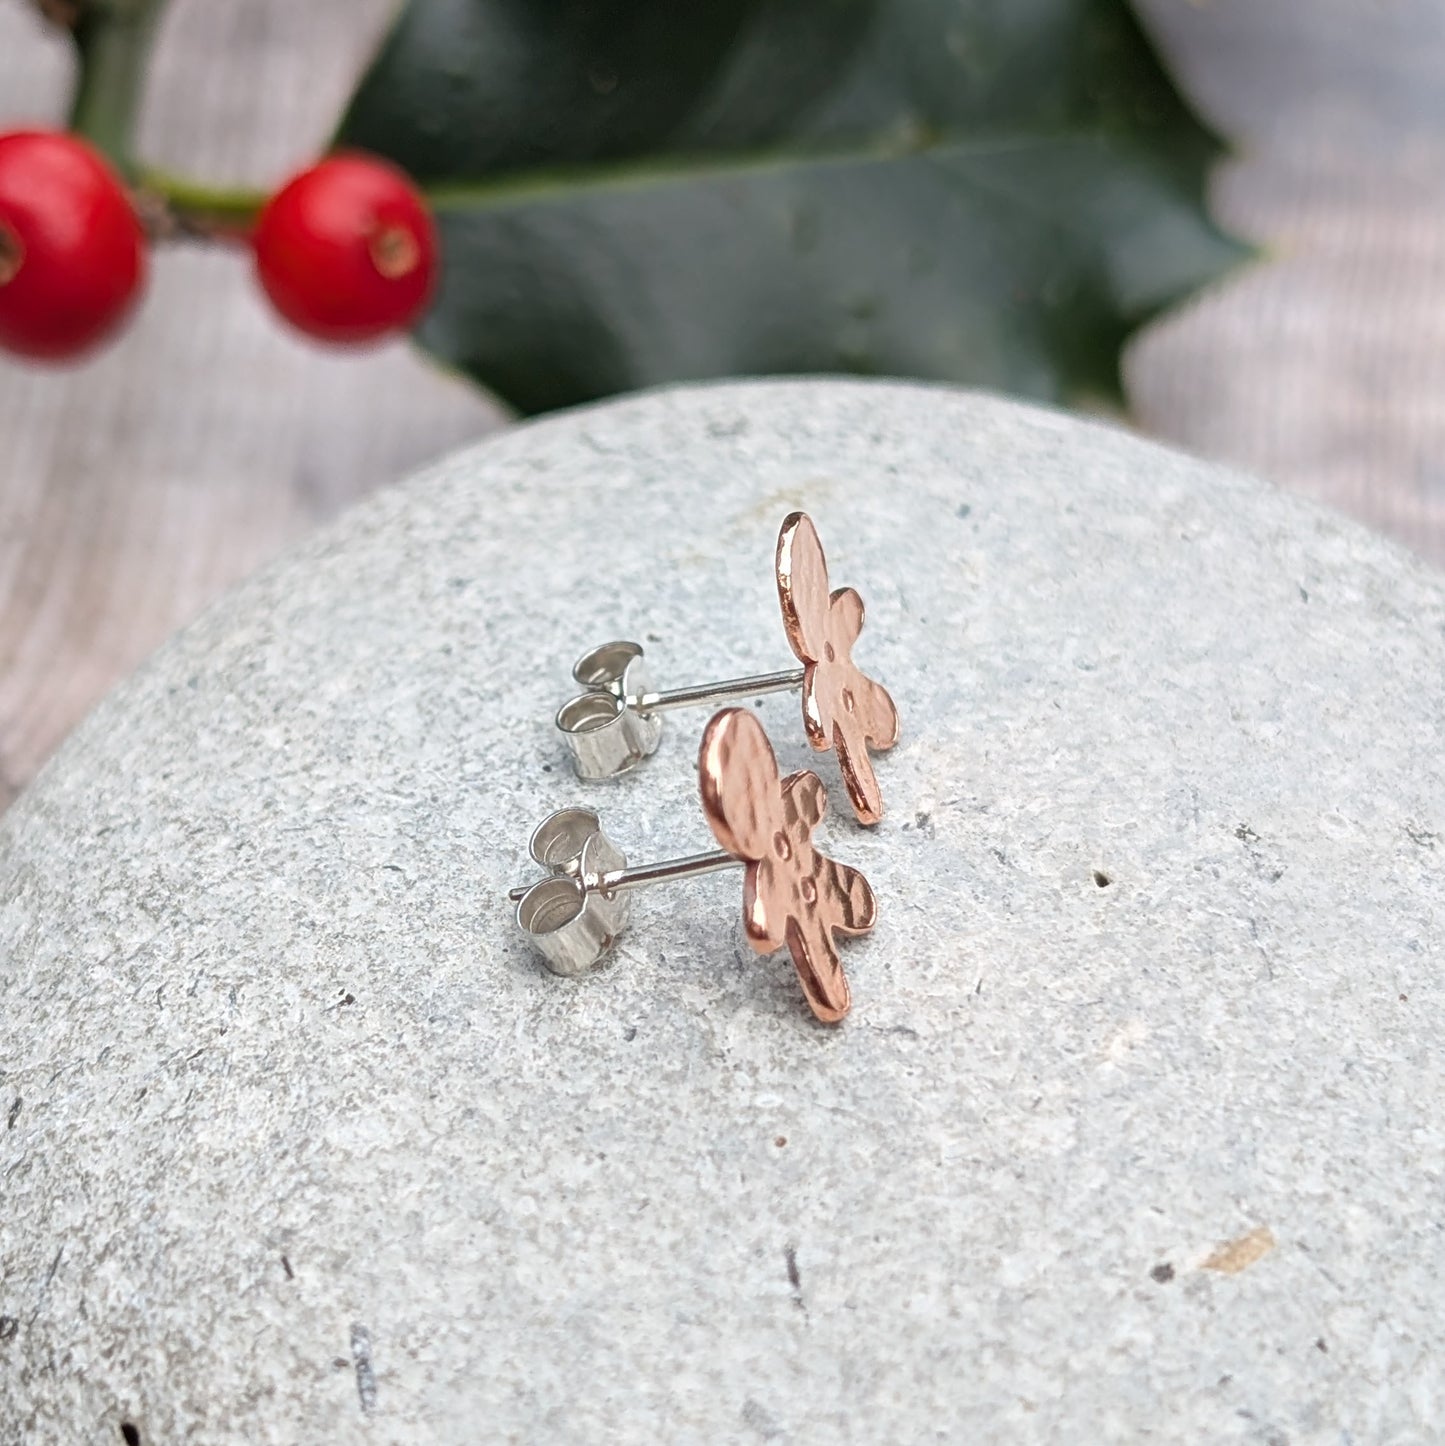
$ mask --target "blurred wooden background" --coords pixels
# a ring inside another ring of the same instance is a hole
[[[1269,257],[1143,335],[1127,359],[1136,425],[1166,440],[1244,467],[1348,511],[1445,563],[1445,10],[1440,0],[1140,0],[1140,6],[1185,87],[1239,151],[1217,176],[1215,208],[1227,225],[1268,247]],[[279,330],[255,296],[241,255],[179,246],[157,256],[148,304],[125,340],[80,372],[35,372],[0,360],[0,808],[104,690],[226,586],[369,490],[504,421],[491,403],[399,343],[360,357],[319,351]],[[316,152],[393,8],[391,0],[171,0],[142,124],[141,151],[151,163],[221,183],[271,184]],[[0,125],[60,122],[71,69],[66,44],[39,23],[28,0],[0,0]]]

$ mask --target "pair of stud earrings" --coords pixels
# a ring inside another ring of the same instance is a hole
[[[811,770],[782,777],[768,735],[754,713],[730,705],[713,715],[703,732],[697,763],[702,811],[721,850],[632,868],[589,808],[567,808],[551,814],[533,833],[529,852],[547,876],[512,892],[518,923],[556,974],[584,974],[603,958],[628,920],[632,889],[735,867],[744,868],[743,921],[754,950],[769,955],[787,945],[811,1010],[824,1023],[842,1020],[852,1002],[834,936],[864,934],[874,927],[878,906],[863,873],[821,854],[811,839],[828,803],[824,784]],[[579,778],[593,782],[625,775],[657,749],[666,711],[800,689],[805,733],[814,750],[834,750],[854,814],[865,826],[879,822],[883,805],[868,749],[887,750],[898,740],[898,717],[889,693],[852,663],[851,652],[865,619],[862,599],[852,587],[830,592],[825,555],[811,519],[796,511],[782,523],[775,556],[775,577],[787,640],[801,668],[658,693],[646,677],[642,647],[632,642],[611,642],[582,656],[572,673],[584,690],[555,715]]]

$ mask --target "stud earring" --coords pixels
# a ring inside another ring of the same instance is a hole
[[[556,974],[579,976],[601,961],[628,920],[631,889],[736,867],[744,868],[743,915],[745,933],[756,952],[769,955],[787,945],[808,1003],[818,1020],[835,1024],[848,1013],[852,999],[833,936],[866,934],[874,927],[877,910],[873,891],[863,874],[820,853],[811,838],[826,809],[826,791],[817,775],[806,770],[781,778],[774,753],[761,723],[747,710],[732,707],[717,714],[706,727],[699,752],[698,769],[702,809],[721,850],[639,867],[628,867],[624,854],[604,834],[596,813],[576,807],[551,814],[533,833],[529,852],[549,874],[530,886],[512,890],[517,922]]]
[[[804,728],[814,750],[835,749],[849,799],[860,822],[872,825],[880,820],[884,806],[868,750],[886,751],[898,740],[898,714],[888,691],[861,671],[850,656],[865,619],[862,598],[852,587],[830,592],[826,560],[815,527],[806,513],[794,512],[784,520],[776,546],[775,575],[786,636],[802,668],[661,692],[652,689],[644,668],[642,646],[621,640],[591,650],[576,663],[572,676],[587,690],[565,703],[556,716],[556,725],[567,741],[578,777],[591,782],[621,776],[657,749],[664,711],[705,704],[711,706],[776,692],[801,690]]]

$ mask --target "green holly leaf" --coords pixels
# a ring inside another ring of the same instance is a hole
[[[429,188],[443,235],[446,274],[420,340],[526,413],[677,379],[782,372],[892,374],[984,385],[1053,401],[1119,396],[1119,351],[1133,329],[1247,254],[1212,224],[1203,205],[1206,174],[1220,147],[1176,92],[1124,0],[410,0],[357,90],[336,141],[390,156]]]

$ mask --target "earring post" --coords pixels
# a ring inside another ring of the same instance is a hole
[[[595,877],[595,881],[585,886],[609,896],[654,884],[703,875],[743,866],[744,861],[724,851],[719,850],[640,866],[609,871]],[[531,888],[531,884],[510,889],[508,897],[512,902],[519,902]]]
[[[628,697],[626,701],[628,706],[644,713],[662,712],[692,706],[725,704],[730,701],[801,689],[805,678],[805,669],[798,668],[726,681],[652,692]]]
[[[611,871],[600,876],[597,886],[605,893],[612,894],[663,882],[703,875],[743,866],[744,861],[724,851],[719,850],[651,864]]]

